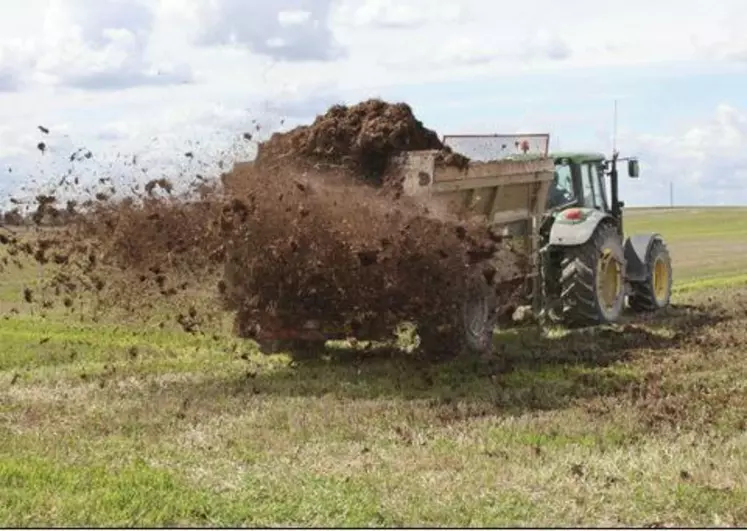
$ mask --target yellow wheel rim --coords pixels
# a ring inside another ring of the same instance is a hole
[[[621,268],[619,263],[612,254],[611,250],[606,249],[600,258],[597,269],[597,289],[602,306],[607,310],[613,308],[619,296],[622,285],[622,279]]]
[[[663,259],[659,257],[655,260],[653,271],[653,289],[656,299],[660,301],[666,298],[669,287],[669,271],[667,265]]]

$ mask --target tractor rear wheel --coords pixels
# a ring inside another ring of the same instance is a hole
[[[622,243],[616,228],[612,225],[604,223],[599,225],[592,236],[585,244],[566,249],[561,264],[561,310],[562,320],[565,325],[580,327],[617,322],[623,311],[625,302],[624,271],[624,253]]]
[[[632,292],[628,299],[629,306],[636,312],[653,312],[668,306],[671,298],[672,278],[672,266],[670,257],[667,247],[663,241],[657,239],[652,244],[646,256],[646,264],[648,272],[648,277],[644,282],[631,282]]]

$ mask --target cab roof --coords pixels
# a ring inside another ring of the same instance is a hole
[[[555,152],[549,154],[557,164],[561,159],[569,159],[574,163],[597,162],[605,161],[606,157],[603,153],[593,152]]]

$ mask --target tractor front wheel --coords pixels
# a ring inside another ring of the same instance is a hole
[[[657,239],[652,244],[646,256],[646,264],[648,272],[647,280],[640,282],[632,282],[632,292],[628,299],[629,306],[636,312],[651,312],[659,310],[669,305],[672,285],[672,266],[667,247],[663,241]]]
[[[624,269],[624,253],[620,237],[615,227],[609,224],[600,224],[586,244],[566,249],[561,264],[561,307],[562,321],[568,326],[580,327],[611,323],[618,321],[623,311],[625,302]]]

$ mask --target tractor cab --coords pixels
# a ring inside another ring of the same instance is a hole
[[[619,217],[624,204],[618,200],[616,163],[619,160],[616,155],[609,161],[602,153],[557,153],[552,155],[555,166],[554,179],[549,188],[547,200],[547,211],[556,212],[572,207],[592,209]],[[630,177],[638,177],[638,164],[636,159],[628,159],[628,173]],[[610,176],[610,189],[608,190],[605,176]]]
[[[587,155],[581,154],[569,155],[563,154],[554,157],[555,169],[553,181],[548,192],[548,210],[563,209],[570,206],[590,208],[608,212],[609,210],[604,179],[604,155]]]

